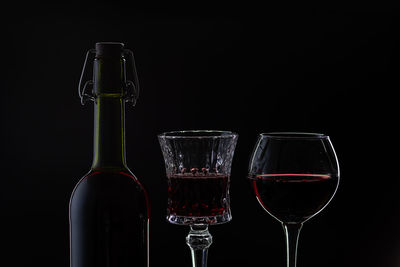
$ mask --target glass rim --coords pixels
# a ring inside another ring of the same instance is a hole
[[[262,138],[281,139],[327,139],[330,137],[329,136],[322,133],[304,132],[270,132],[266,133],[261,133],[258,135]]]
[[[189,138],[196,139],[210,139],[229,138],[233,138],[238,136],[238,134],[234,132],[230,131],[218,130],[180,130],[178,131],[172,131],[164,132],[158,135],[158,138],[171,139],[191,139]]]

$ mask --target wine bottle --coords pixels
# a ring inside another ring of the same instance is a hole
[[[82,104],[89,100],[94,101],[94,145],[93,162],[90,170],[78,183],[72,193],[69,209],[70,231],[70,267],[149,267],[149,202],[147,193],[143,186],[127,167],[125,156],[125,106],[126,102],[136,103],[139,88],[132,51],[125,49],[123,43],[102,42],[96,44],[96,48],[88,51],[82,73],[79,88]],[[88,61],[93,61],[93,70],[92,79],[85,82],[85,78],[88,74]],[[134,81],[127,80],[130,75]]]

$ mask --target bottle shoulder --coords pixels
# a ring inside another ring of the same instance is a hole
[[[85,175],[81,178],[75,187],[72,194],[73,195],[77,193],[77,191],[85,191],[86,193],[95,192],[116,192],[121,194],[126,193],[133,192],[138,192],[142,194],[147,198],[147,192],[143,185],[139,181],[132,173],[129,169],[104,169],[100,170],[92,169]]]
[[[135,213],[141,214],[148,219],[150,212],[149,198],[145,189],[133,175],[127,172],[96,171],[91,170],[79,181],[72,192],[69,205],[70,209],[70,214],[74,215],[79,214],[80,217],[85,218],[94,211],[102,213],[110,211],[116,214]]]

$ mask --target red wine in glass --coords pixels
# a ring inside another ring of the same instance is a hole
[[[168,176],[168,204],[169,213],[178,216],[185,216],[208,217],[222,215],[229,210],[228,195],[229,176],[220,174],[189,174],[174,174]]]
[[[324,208],[329,202],[335,193],[337,186],[337,176],[321,174],[266,174],[262,175],[255,175],[250,178],[252,188],[258,201],[265,210],[281,222],[290,223],[301,223],[312,217]]]

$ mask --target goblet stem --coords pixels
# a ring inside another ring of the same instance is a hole
[[[212,237],[208,230],[208,225],[202,224],[200,225],[191,225],[189,234],[186,238],[186,242],[188,246],[189,246],[191,250],[192,262],[193,267],[206,267],[207,265],[208,248],[212,243]]]
[[[302,227],[302,223],[282,223],[285,233],[286,246],[287,258],[287,267],[296,267],[297,251],[298,240],[300,231]]]

